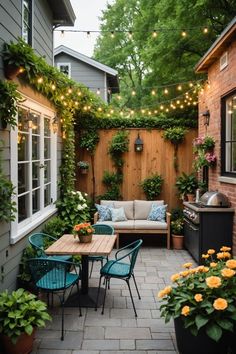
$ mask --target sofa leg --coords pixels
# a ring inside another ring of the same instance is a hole
[[[116,241],[116,249],[119,249],[119,233],[116,233],[117,238]]]

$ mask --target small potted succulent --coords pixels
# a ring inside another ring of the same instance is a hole
[[[87,174],[88,172],[89,167],[89,163],[86,161],[79,161],[77,165],[79,168],[82,174]]]
[[[34,337],[36,328],[45,326],[45,322],[52,319],[51,318],[47,311],[47,307],[45,303],[37,299],[35,295],[28,292],[21,288],[11,293],[6,290],[0,293],[0,342],[3,346],[3,352],[6,354],[26,354],[32,351]]]

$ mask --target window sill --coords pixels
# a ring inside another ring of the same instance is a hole
[[[219,183],[220,182],[231,184],[236,184],[236,178],[232,177],[220,176],[218,178]]]
[[[54,215],[57,211],[57,210],[54,206],[54,208],[45,213],[29,224],[28,224],[19,230],[19,231],[15,237],[11,237],[10,239],[10,243],[11,245],[15,244],[32,231],[39,226],[44,222],[50,217]]]

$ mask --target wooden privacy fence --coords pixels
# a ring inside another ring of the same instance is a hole
[[[180,202],[176,194],[177,192],[175,185],[176,177],[183,172],[188,174],[192,172],[193,155],[192,144],[193,139],[197,136],[197,130],[193,129],[189,130],[186,135],[183,143],[179,145],[178,152],[178,174],[174,168],[174,146],[168,141],[164,140],[163,136],[163,131],[158,130],[136,129],[126,129],[129,133],[129,152],[123,154],[125,163],[123,168],[124,178],[121,189],[121,193],[123,200],[146,199],[141,187],[138,185],[142,180],[153,174],[160,174],[164,180],[161,193],[158,199],[163,199],[168,205],[169,209],[179,206]],[[108,146],[113,136],[117,133],[117,129],[99,130],[100,141],[97,146],[94,158],[95,184],[95,196],[103,194],[106,190],[102,182],[103,174],[105,170],[114,171],[113,163],[108,152]],[[87,175],[81,174],[78,167],[77,172],[76,186],[78,190],[88,193],[91,196],[93,192],[91,161],[91,157],[85,149],[78,148],[76,152],[77,162],[82,160],[90,162],[90,167]],[[135,152],[134,148],[134,144],[138,134],[143,141],[143,152]]]

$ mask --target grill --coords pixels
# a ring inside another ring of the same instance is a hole
[[[223,246],[227,246],[232,247],[232,242],[233,220],[234,209],[229,207],[228,198],[221,193],[215,192],[207,192],[200,198],[199,202],[195,203],[184,202],[184,236],[185,248],[189,251],[198,264],[202,263],[201,255],[211,248],[218,250]],[[219,196],[218,202],[215,202]]]

